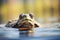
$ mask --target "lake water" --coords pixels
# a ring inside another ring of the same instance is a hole
[[[3,27],[1,28],[0,29],[0,40],[60,40],[60,29],[56,28],[35,28],[33,33],[26,33],[26,31],[18,31],[18,29],[10,28]]]

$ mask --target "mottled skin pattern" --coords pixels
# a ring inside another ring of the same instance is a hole
[[[6,27],[18,28],[20,31],[28,31],[31,30],[32,32],[34,28],[39,27],[40,27],[39,23],[37,23],[34,19],[34,18],[33,14],[20,14],[19,17],[19,19],[17,20],[8,21],[7,25],[6,23]]]

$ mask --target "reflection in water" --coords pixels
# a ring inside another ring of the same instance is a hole
[[[36,28],[34,29],[34,33],[28,33],[25,31],[18,31],[18,29],[12,28],[8,28],[2,27],[4,28],[0,28],[0,39],[3,40],[60,40],[60,29],[54,28]]]

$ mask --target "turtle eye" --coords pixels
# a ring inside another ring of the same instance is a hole
[[[29,15],[33,20],[34,15],[33,17],[33,14],[29,14]]]
[[[23,14],[20,14],[19,17],[19,19],[22,19],[23,18]]]

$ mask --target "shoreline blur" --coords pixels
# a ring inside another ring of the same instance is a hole
[[[38,22],[40,20],[40,24],[41,22],[43,23],[43,22],[47,22],[47,23],[54,23],[54,22],[57,22],[60,23],[60,0],[0,0],[0,25],[1,23],[5,23],[8,22],[9,20],[17,19],[21,13],[34,13],[35,16],[35,19],[38,19]],[[43,21],[43,22],[42,21]]]

